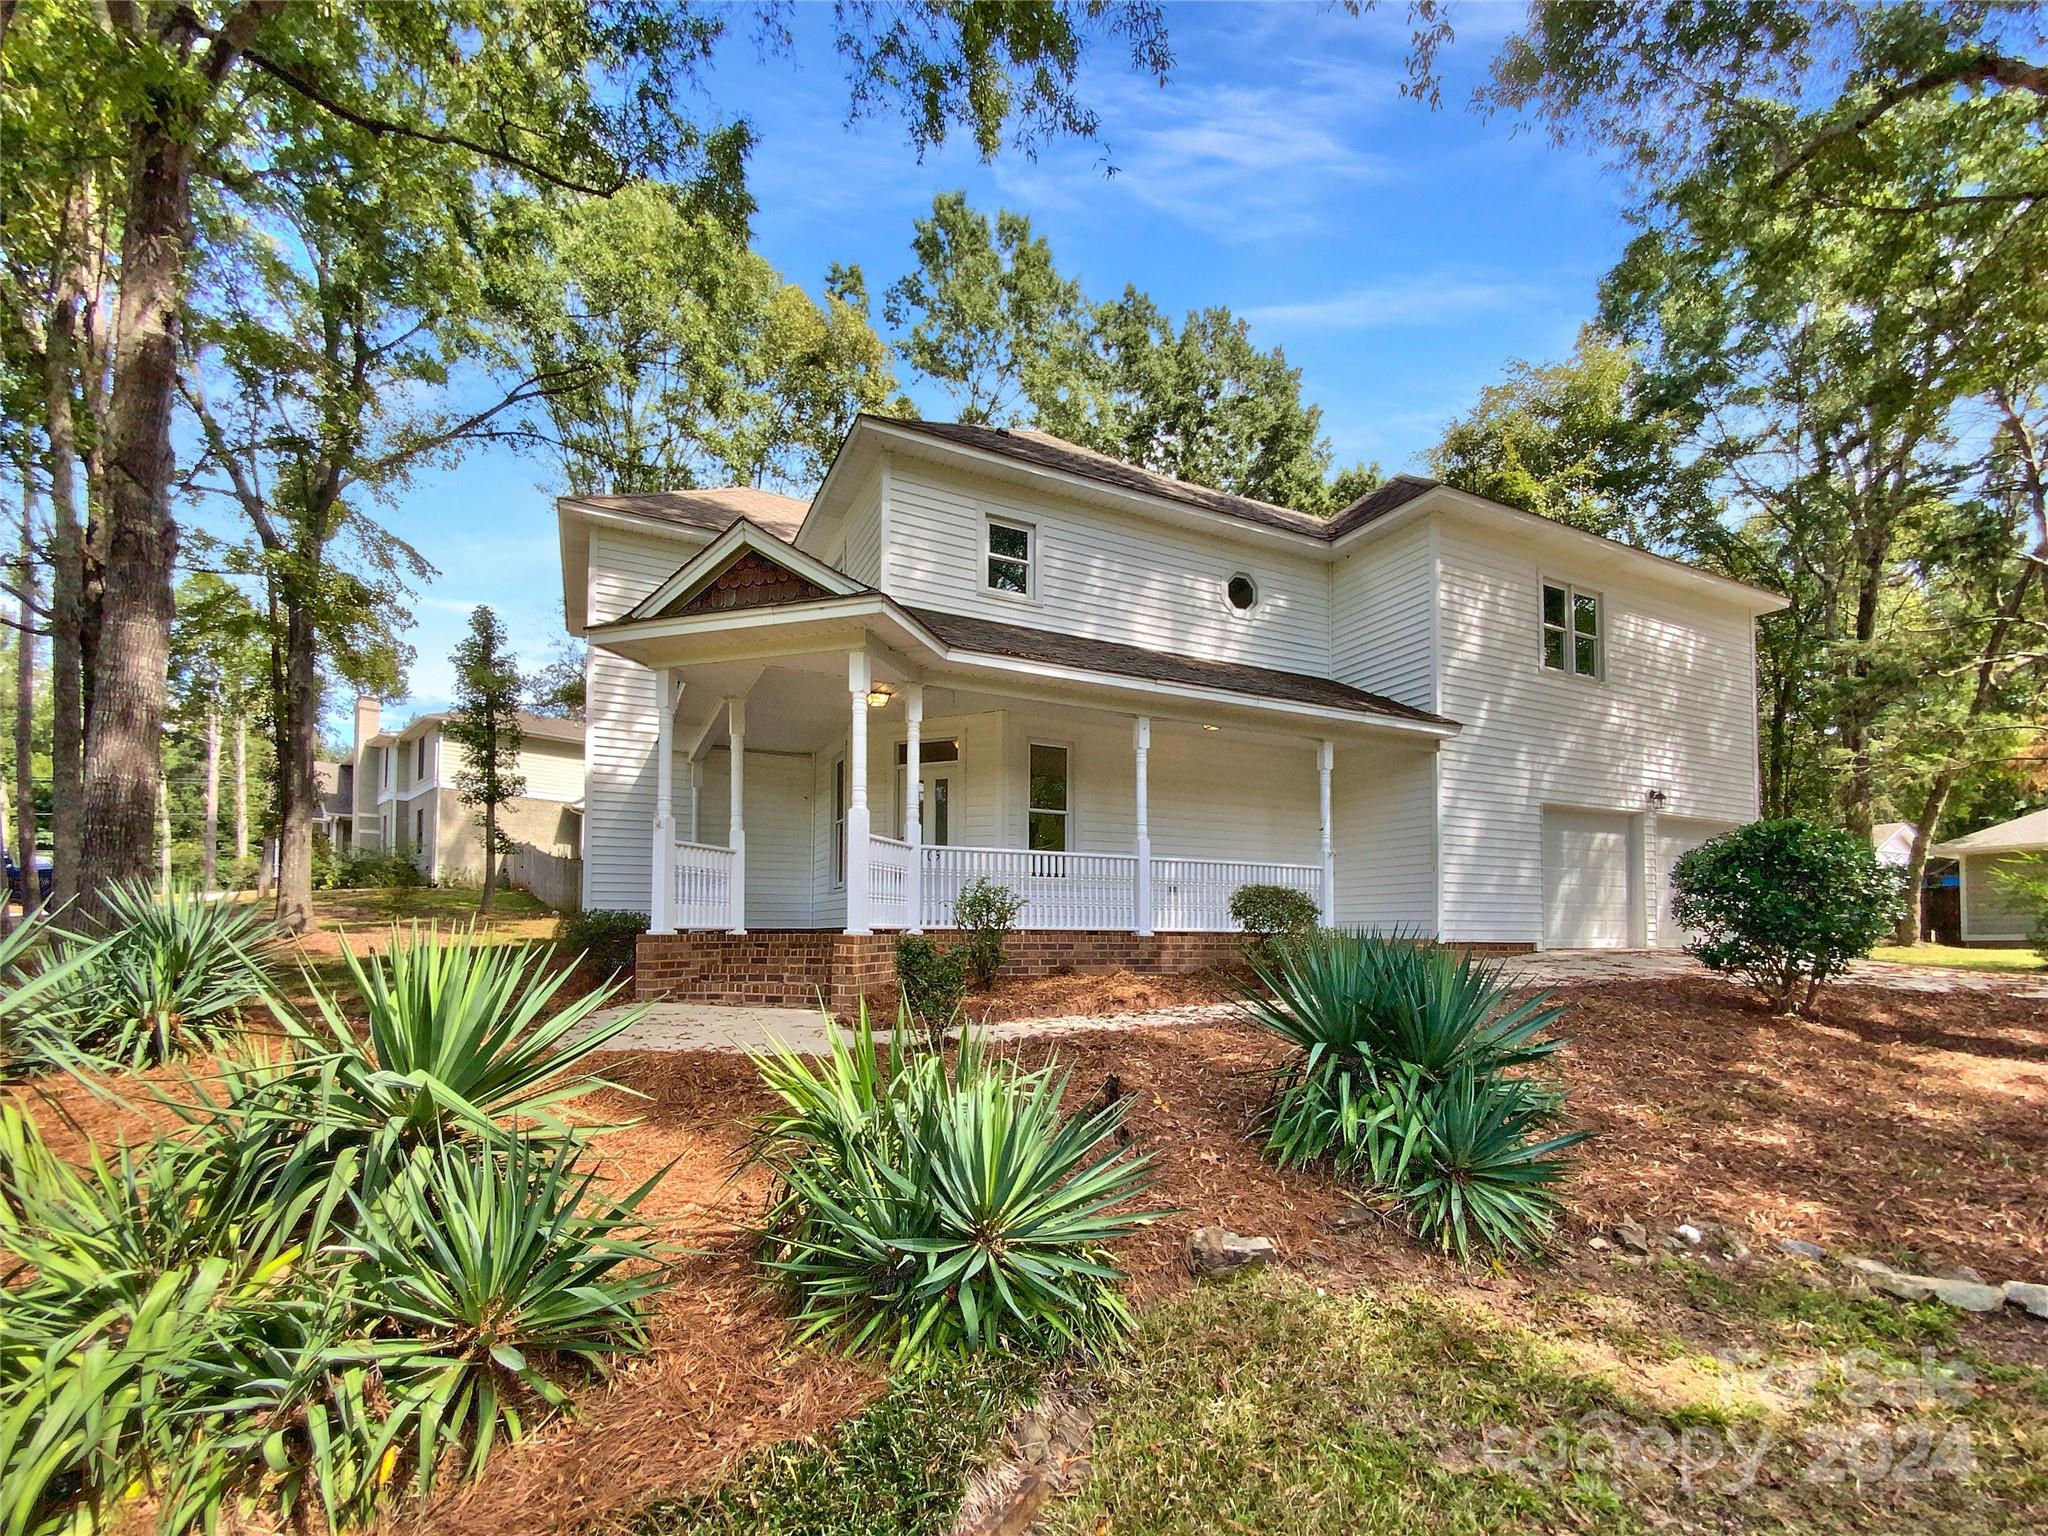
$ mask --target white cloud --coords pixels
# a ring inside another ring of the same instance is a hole
[[[1368,284],[1324,299],[1253,307],[1243,313],[1253,324],[1333,330],[1383,329],[1417,325],[1530,306],[1543,300],[1544,291],[1534,285],[1513,281],[1434,274],[1422,274]]]

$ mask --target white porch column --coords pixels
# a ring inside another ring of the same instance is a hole
[[[1135,786],[1135,852],[1134,933],[1146,937],[1153,933],[1155,916],[1153,896],[1152,867],[1148,819],[1148,763],[1150,732],[1150,717],[1136,717],[1134,734]]]
[[[728,846],[733,850],[730,933],[745,934],[746,844],[744,825],[745,698],[736,696],[726,699],[730,745]]]
[[[650,933],[673,934],[675,835],[672,802],[675,690],[672,670],[663,667],[654,671],[657,707],[656,774],[656,801],[652,837],[650,908]]]
[[[1332,777],[1334,762],[1334,743],[1326,739],[1319,744],[1318,759],[1321,882],[1321,920],[1324,927],[1335,927],[1334,860],[1332,810]]]
[[[1659,945],[1659,915],[1662,893],[1658,881],[1658,818],[1664,796],[1661,791],[1653,789],[1645,793],[1641,840],[1642,899],[1640,918],[1643,947],[1654,949]]]
[[[703,762],[693,757],[688,766],[689,798],[688,841],[702,842],[702,812]]]
[[[851,708],[847,771],[848,802],[845,831],[846,907],[846,934],[861,935],[871,932],[868,910],[870,814],[867,793],[867,697],[871,684],[871,665],[865,651],[855,650],[848,654],[848,685]]]
[[[905,692],[906,722],[906,749],[903,840],[909,845],[909,865],[907,931],[913,934],[922,934],[922,876],[921,733],[924,701],[922,683],[907,684]]]

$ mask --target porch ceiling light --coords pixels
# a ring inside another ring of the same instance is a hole
[[[893,690],[884,684],[875,684],[866,695],[866,702],[870,708],[879,709],[886,707],[893,695]]]

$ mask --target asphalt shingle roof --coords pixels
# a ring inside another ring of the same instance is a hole
[[[719,533],[744,516],[780,538],[793,539],[809,508],[810,500],[747,487],[720,488],[610,495],[577,496],[568,499],[580,505],[663,521]]]

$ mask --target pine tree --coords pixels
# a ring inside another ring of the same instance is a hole
[[[451,658],[456,672],[455,707],[443,725],[444,737],[461,751],[460,764],[453,778],[460,801],[478,809],[482,822],[484,857],[480,913],[490,912],[496,885],[498,856],[511,850],[511,841],[497,824],[500,807],[524,793],[525,785],[517,767],[523,739],[519,710],[522,682],[515,658],[507,651],[505,627],[489,607],[480,605],[472,611],[469,637],[459,644]]]

